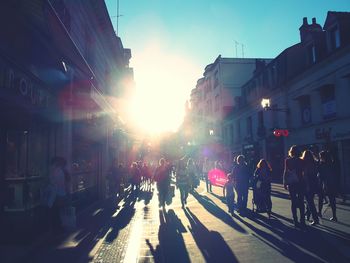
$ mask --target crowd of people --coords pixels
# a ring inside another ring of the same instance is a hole
[[[266,213],[270,219],[272,211],[271,186],[272,178],[272,167],[266,159],[260,159],[253,170],[247,164],[244,155],[237,155],[230,166],[221,161],[212,161],[205,157],[202,163],[195,162],[192,158],[185,158],[172,162],[168,161],[163,158],[155,165],[139,162],[132,163],[129,170],[116,163],[111,167],[111,174],[114,184],[113,188],[120,196],[125,185],[125,174],[128,174],[128,178],[132,191],[137,191],[142,183],[149,187],[155,182],[157,187],[160,207],[165,207],[167,198],[174,195],[174,185],[179,190],[182,208],[186,206],[188,195],[197,188],[201,178],[205,183],[207,192],[212,192],[213,183],[210,175],[213,169],[223,171],[226,182],[223,186],[223,194],[227,204],[229,213],[233,215],[235,211],[242,215],[247,212],[248,192],[251,187],[253,194],[253,211],[260,213]],[[319,223],[319,219],[322,215],[323,205],[327,196],[333,215],[330,219],[337,222],[335,198],[338,190],[337,179],[332,158],[328,151],[321,151],[317,157],[310,149],[299,153],[297,146],[292,146],[288,152],[288,156],[284,161],[283,184],[284,188],[289,191],[292,216],[295,226],[300,227],[305,226],[305,220],[309,221],[311,226]],[[315,198],[316,194],[318,198],[318,206],[315,205]]]

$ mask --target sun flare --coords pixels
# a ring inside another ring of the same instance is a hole
[[[130,102],[130,111],[132,120],[136,126],[144,132],[151,133],[159,133],[167,131],[176,131],[182,122],[185,112],[185,102],[189,97],[189,93],[195,84],[195,79],[198,75],[199,69],[195,68],[185,57],[163,51],[158,45],[152,45],[140,54],[133,56],[138,58],[132,67],[137,68],[137,75],[135,72],[135,79],[136,85],[135,92]]]

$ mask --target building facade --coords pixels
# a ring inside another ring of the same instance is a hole
[[[0,221],[11,218],[4,227],[11,229],[19,225],[13,218],[26,219],[27,223],[21,225],[30,228],[34,224],[40,225],[42,219],[40,215],[40,193],[48,178],[50,158],[58,155],[66,158],[72,177],[72,195],[76,206],[105,195],[105,177],[111,159],[118,155],[118,151],[127,151],[117,143],[122,139],[114,135],[122,125],[117,107],[113,103],[115,97],[119,98],[125,95],[133,77],[129,62],[131,51],[123,47],[120,39],[115,34],[104,1],[49,1],[45,0],[23,1],[7,1],[0,4],[0,105],[1,109],[0,118],[0,194]]]
[[[305,17],[300,30],[300,42],[288,48],[260,70],[246,83],[242,87],[242,95],[239,105],[231,116],[225,120],[225,127],[236,126],[232,137],[227,136],[226,141],[233,141],[232,151],[252,151],[252,163],[263,157],[271,162],[276,180],[281,180],[284,159],[290,146],[299,145],[301,150],[310,149],[316,154],[323,150],[328,150],[332,153],[337,169],[336,173],[339,177],[341,187],[343,192],[350,192],[350,173],[348,165],[349,155],[349,145],[350,113],[347,103],[350,97],[349,89],[350,85],[350,56],[350,29],[349,25],[350,13],[344,12],[328,12],[326,21],[323,27],[317,23],[314,17],[310,25]],[[266,111],[262,108],[261,101],[264,97],[270,99],[270,106]],[[288,131],[284,136],[275,130]]]

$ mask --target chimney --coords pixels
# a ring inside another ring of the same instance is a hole
[[[300,36],[301,42],[304,42],[307,32],[308,28],[309,28],[308,19],[309,18],[305,17],[303,19],[303,23],[299,29],[300,33]]]
[[[316,17],[312,18],[312,24],[315,25],[316,23],[316,18],[314,18]]]
[[[307,26],[308,24],[308,19],[309,18],[305,17],[303,19],[303,25],[301,26]]]

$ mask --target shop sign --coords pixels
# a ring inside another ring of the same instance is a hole
[[[315,131],[315,138],[320,140],[324,139],[325,140],[329,140],[331,137],[331,132],[332,128],[317,128]]]

